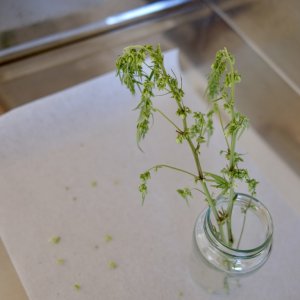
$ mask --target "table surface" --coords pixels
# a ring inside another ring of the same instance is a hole
[[[142,208],[137,188],[139,173],[158,163],[166,163],[192,170],[193,164],[187,149],[174,143],[175,134],[163,120],[156,119],[150,134],[143,144],[144,154],[138,150],[135,140],[135,128],[136,112],[131,110],[135,105],[134,98],[118,83],[113,72],[103,76],[11,111],[0,119],[0,128],[3,146],[0,152],[2,170],[0,188],[2,192],[0,216],[0,233],[11,259],[30,300],[53,299],[214,299],[219,297],[207,293],[192,280],[188,265],[191,248],[191,237],[195,218],[204,207],[201,195],[193,199],[188,208],[175,190],[192,183],[186,178],[164,170],[152,178],[149,196]],[[275,227],[275,240],[273,252],[267,264],[236,291],[242,299],[297,299],[300,290],[298,282],[300,270],[294,256],[300,245],[300,237],[296,234],[300,228],[299,204],[295,201],[299,180],[250,129],[242,143],[242,147],[251,144],[247,166],[260,182],[258,197],[267,205],[273,216]],[[210,144],[210,150],[204,152],[205,168],[214,171],[221,161],[218,152],[222,146],[221,137],[217,134]],[[184,89],[191,106],[205,109],[205,103],[184,80]],[[179,74],[178,52],[172,51],[166,55],[167,66]],[[161,97],[158,104],[166,113],[173,113],[174,107],[167,97]],[[57,245],[48,241],[55,236],[60,236],[61,240]],[[273,175],[280,172],[287,182]],[[236,293],[225,297],[233,300]],[[80,291],[73,287],[79,283]],[[107,235],[111,236],[113,240],[107,241]],[[62,266],[57,262],[64,259]]]

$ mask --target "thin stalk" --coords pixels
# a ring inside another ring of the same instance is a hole
[[[246,209],[245,209],[243,222],[241,231],[238,241],[237,245],[237,249],[239,249],[239,248],[243,234],[245,226],[247,214],[248,209],[251,207],[252,198],[249,202],[249,204],[248,204]]]
[[[197,191],[201,193],[205,196],[207,195],[201,190],[197,188],[192,188],[192,189]]]
[[[229,194],[229,203],[227,209],[227,222],[226,220],[227,226],[227,231],[229,244],[230,246],[234,243],[234,239],[232,231],[232,222],[231,222],[234,203],[235,192],[234,191],[234,179],[232,176],[230,179],[230,186],[231,186]],[[236,141],[236,133],[234,133],[231,138],[230,155],[230,161],[229,166],[230,170],[233,170],[235,164],[234,160],[234,156]]]
[[[226,242],[223,228],[223,224],[219,222],[218,212],[217,211],[215,202],[210,193],[207,186],[206,182],[205,182],[203,173],[200,161],[195,147],[193,143],[189,137],[187,137],[187,141],[190,147],[195,161],[199,176],[198,180],[200,180],[203,190],[207,199],[208,203],[212,210],[215,219],[218,225],[221,238],[221,239],[225,244]],[[186,117],[183,118],[183,124],[185,132],[188,129]]]
[[[232,231],[232,214],[234,203],[234,197],[235,195],[233,187],[231,187],[229,195],[229,203],[227,209],[227,218],[226,222],[227,226],[227,233],[229,245],[230,247],[234,243],[234,239]]]
[[[192,142],[190,138],[187,138],[187,141],[191,149],[194,159],[194,161],[195,161],[198,173],[198,179],[202,181],[204,180],[204,177],[202,169],[198,155],[195,147]]]
[[[156,112],[157,112],[171,124],[180,132],[182,132],[182,131],[174,122],[159,109],[157,108],[153,108],[153,111]]]
[[[229,203],[227,209],[227,231],[229,244],[231,247],[234,242],[234,239],[232,231],[232,221],[231,223],[233,209],[235,192],[234,191],[234,179],[232,176],[230,179],[230,187],[231,185],[229,196]],[[237,133],[235,132],[231,135],[230,151],[229,170],[233,170],[235,166],[234,156],[235,154],[236,141],[237,137]],[[228,52],[227,53],[227,58],[230,65],[230,70],[231,76],[234,76],[234,70],[233,65],[230,59]],[[231,97],[230,101],[234,102],[235,96],[235,88],[233,83],[230,89],[231,91]],[[232,104],[231,113],[231,119],[234,120],[235,116],[234,104],[233,106]]]
[[[164,164],[158,164],[160,165],[156,165],[149,169],[147,170],[149,171],[160,168],[167,168],[178,171],[179,172],[185,173],[186,174],[192,176],[195,180],[198,179],[198,176],[192,173],[179,168]]]
[[[217,223],[219,228],[219,232],[221,237],[221,240],[225,243],[226,243],[225,234],[224,235],[223,225],[219,220],[219,218],[215,203],[215,202],[210,195],[209,191],[208,190],[207,186],[204,180],[199,181],[201,182],[203,189],[204,192],[207,198],[208,203],[211,208],[215,219]]]
[[[199,177],[199,180],[203,181],[204,177],[204,176],[201,165],[198,154],[197,153],[196,149],[190,137],[187,137],[187,141],[189,145],[192,152],[197,169]],[[184,117],[183,122],[184,131],[187,131],[188,129],[186,117]]]
[[[232,169],[233,171],[233,169],[235,165],[234,157],[235,153],[236,141],[237,137],[237,133],[236,132],[234,133],[233,134],[231,138],[230,153],[229,167],[231,171]]]
[[[207,199],[208,203],[212,210],[215,219],[218,225],[221,238],[221,239],[225,244],[226,242],[223,228],[223,224],[219,222],[219,218],[214,199],[211,196],[204,178],[199,158],[195,148],[190,138],[187,138],[188,143],[192,151],[196,165],[198,170],[199,178],[198,178],[202,186],[205,195]]]
[[[238,240],[237,247],[238,250],[239,248],[242,236],[244,231],[246,220],[246,213],[244,216],[241,232]]]
[[[226,143],[228,150],[229,148],[229,144],[228,140],[226,136],[225,129],[222,118],[218,105],[217,108],[217,112],[219,121],[221,125],[222,130]]]
[[[197,169],[200,181],[204,179],[204,177],[202,169],[197,152],[194,145],[189,137],[187,137],[187,140],[192,152]],[[185,116],[183,119],[183,122],[184,132],[188,130],[187,121]],[[165,68],[163,64],[162,63],[161,68],[163,73],[167,78],[167,73]],[[177,101],[176,102],[177,104],[180,109],[183,109],[182,105]],[[172,89],[172,88],[169,83],[168,84],[171,91]],[[180,131],[182,132],[181,129]]]

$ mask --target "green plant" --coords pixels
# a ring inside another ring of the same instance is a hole
[[[139,187],[143,203],[148,190],[147,183],[151,177],[151,173],[161,168],[168,168],[193,177],[196,187],[192,189],[188,187],[177,189],[178,194],[187,201],[192,195],[192,190],[196,190],[203,193],[208,204],[211,208],[218,227],[217,231],[221,240],[231,247],[235,241],[232,232],[231,218],[236,195],[235,189],[237,181],[246,182],[249,192],[254,196],[256,189],[257,181],[249,176],[247,169],[238,167],[243,160],[242,154],[236,152],[236,143],[248,125],[248,118],[235,109],[235,85],[240,82],[241,78],[235,67],[235,58],[224,48],[216,53],[215,61],[212,65],[208,80],[208,86],[206,92],[211,108],[207,113],[192,110],[183,102],[184,94],[181,82],[179,82],[175,74],[168,74],[165,68],[163,55],[159,46],[155,47],[148,45],[136,45],[125,48],[122,55],[116,60],[117,75],[122,83],[134,94],[139,90],[140,100],[136,108],[139,112],[136,137],[139,144],[149,130],[149,126],[154,114],[158,114],[173,126],[177,134],[176,142],[180,144],[187,143],[191,151],[195,164],[195,173],[190,172],[170,165],[160,164],[149,169],[140,175],[141,183]],[[207,142],[214,131],[215,118],[220,123],[224,137],[226,148],[219,152],[225,157],[225,165],[218,174],[203,170],[201,162],[201,147]],[[181,127],[177,126],[170,117],[154,105],[155,92],[169,94],[177,108],[176,116],[181,119]],[[220,194],[228,196],[230,201],[226,210],[217,210],[216,204],[215,189]],[[225,124],[223,114],[227,115],[227,120]]]

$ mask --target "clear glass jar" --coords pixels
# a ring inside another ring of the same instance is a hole
[[[193,248],[191,260],[191,269],[192,277],[200,284],[209,291],[220,293],[226,292],[235,285],[239,285],[239,280],[247,275],[251,274],[257,270],[265,263],[269,256],[272,248],[273,226],[271,215],[265,206],[255,198],[248,195],[239,193],[235,200],[232,215],[232,230],[234,238],[234,242],[232,246],[228,246],[218,238],[217,229],[217,225],[210,208],[206,208],[199,216],[196,221],[193,236]],[[226,211],[229,202],[227,198],[222,197],[217,200],[217,210]]]

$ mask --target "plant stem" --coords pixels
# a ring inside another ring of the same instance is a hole
[[[157,112],[163,117],[171,124],[180,132],[182,132],[182,131],[174,122],[159,109],[157,108],[153,108],[153,111],[156,112]]]
[[[237,249],[239,249],[240,244],[244,230],[246,221],[247,213],[248,210],[251,206],[252,198],[249,202],[249,203],[246,208],[244,213],[244,217],[241,231],[238,241],[237,245]]]
[[[216,207],[215,201],[212,197],[208,189],[206,182],[205,182],[200,162],[198,155],[194,146],[190,138],[187,138],[188,143],[192,151],[193,155],[197,168],[199,176],[199,178],[198,178],[201,183],[202,187],[207,199],[208,203],[212,210],[215,219],[218,225],[221,238],[221,239],[225,244],[226,242],[222,223],[220,223],[218,213]],[[184,127],[187,128],[186,119],[185,117],[184,120]]]
[[[195,161],[198,173],[198,179],[201,181],[205,180],[204,179],[204,177],[200,162],[196,149],[190,138],[187,138],[187,141],[191,149],[194,159],[194,161]]]
[[[246,213],[245,213],[242,226],[241,232],[238,240],[237,247],[235,248],[239,249],[240,244],[242,236],[244,231],[246,220]]]
[[[232,177],[231,176],[230,181],[230,182],[229,203],[227,209],[227,222],[226,220],[227,226],[227,230],[229,245],[232,246],[234,239],[232,231],[232,222],[231,222],[234,203],[235,192],[234,191],[234,178]],[[234,158],[235,149],[236,141],[236,133],[234,133],[231,137],[230,153],[230,157],[229,170],[233,170],[235,165]]]
[[[181,172],[191,176],[196,180],[198,179],[198,176],[192,173],[179,168],[164,164],[158,164],[160,165],[156,165],[149,169],[147,170],[149,171],[160,168],[167,168],[178,171],[179,172]]]
[[[227,230],[229,245],[230,247],[234,243],[234,239],[232,231],[232,221],[231,223],[234,200],[235,195],[234,188],[234,179],[232,175],[230,179],[230,184],[229,203],[227,209]],[[234,160],[236,143],[237,136],[237,132],[233,132],[231,136],[231,140],[229,152],[230,153],[229,168],[230,171],[234,171],[233,170],[235,166],[235,158]],[[234,70],[233,65],[229,56],[228,52],[226,51],[227,60],[228,60],[230,67],[230,75],[234,77]],[[230,101],[234,104],[235,94],[235,88],[233,83],[230,88],[231,92],[231,97]],[[234,105],[233,106],[232,104],[230,111],[231,115],[231,119],[234,120],[235,118],[235,114]],[[233,82],[233,77],[232,80]]]
[[[230,188],[229,199],[229,203],[227,209],[227,218],[226,222],[227,226],[227,233],[229,246],[233,246],[231,245],[234,243],[234,239],[232,231],[232,221],[231,223],[232,218],[232,214],[234,203],[234,199],[235,195],[233,187]]]
[[[230,160],[229,169],[232,170],[234,169],[235,163],[234,159],[235,153],[236,141],[237,137],[237,133],[233,133],[233,135],[231,137],[230,154]]]
[[[229,143],[225,133],[225,130],[222,118],[221,113],[219,109],[219,107],[217,104],[217,111],[218,117],[222,130],[225,140],[228,150],[229,148]]]
[[[187,137],[187,141],[192,151],[193,156],[195,161],[199,177],[199,180],[203,180],[204,178],[203,172],[201,166],[197,152],[195,147],[190,138],[191,137]],[[186,117],[186,115],[183,119],[183,126],[184,130],[182,131],[186,132],[188,129]],[[168,77],[167,74],[166,70],[163,64],[162,63],[161,68],[164,75],[164,76]],[[183,110],[183,107],[179,101],[176,101],[177,104],[180,109]],[[168,81],[168,83],[169,87],[172,92],[172,87]]]
[[[217,211],[215,202],[212,198],[210,194],[206,184],[204,180],[200,180],[201,184],[202,184],[203,190],[207,198],[208,203],[211,208],[215,219],[218,225],[219,229],[220,236],[222,241],[226,244],[225,233],[224,235],[223,225],[219,220],[218,212]]]

